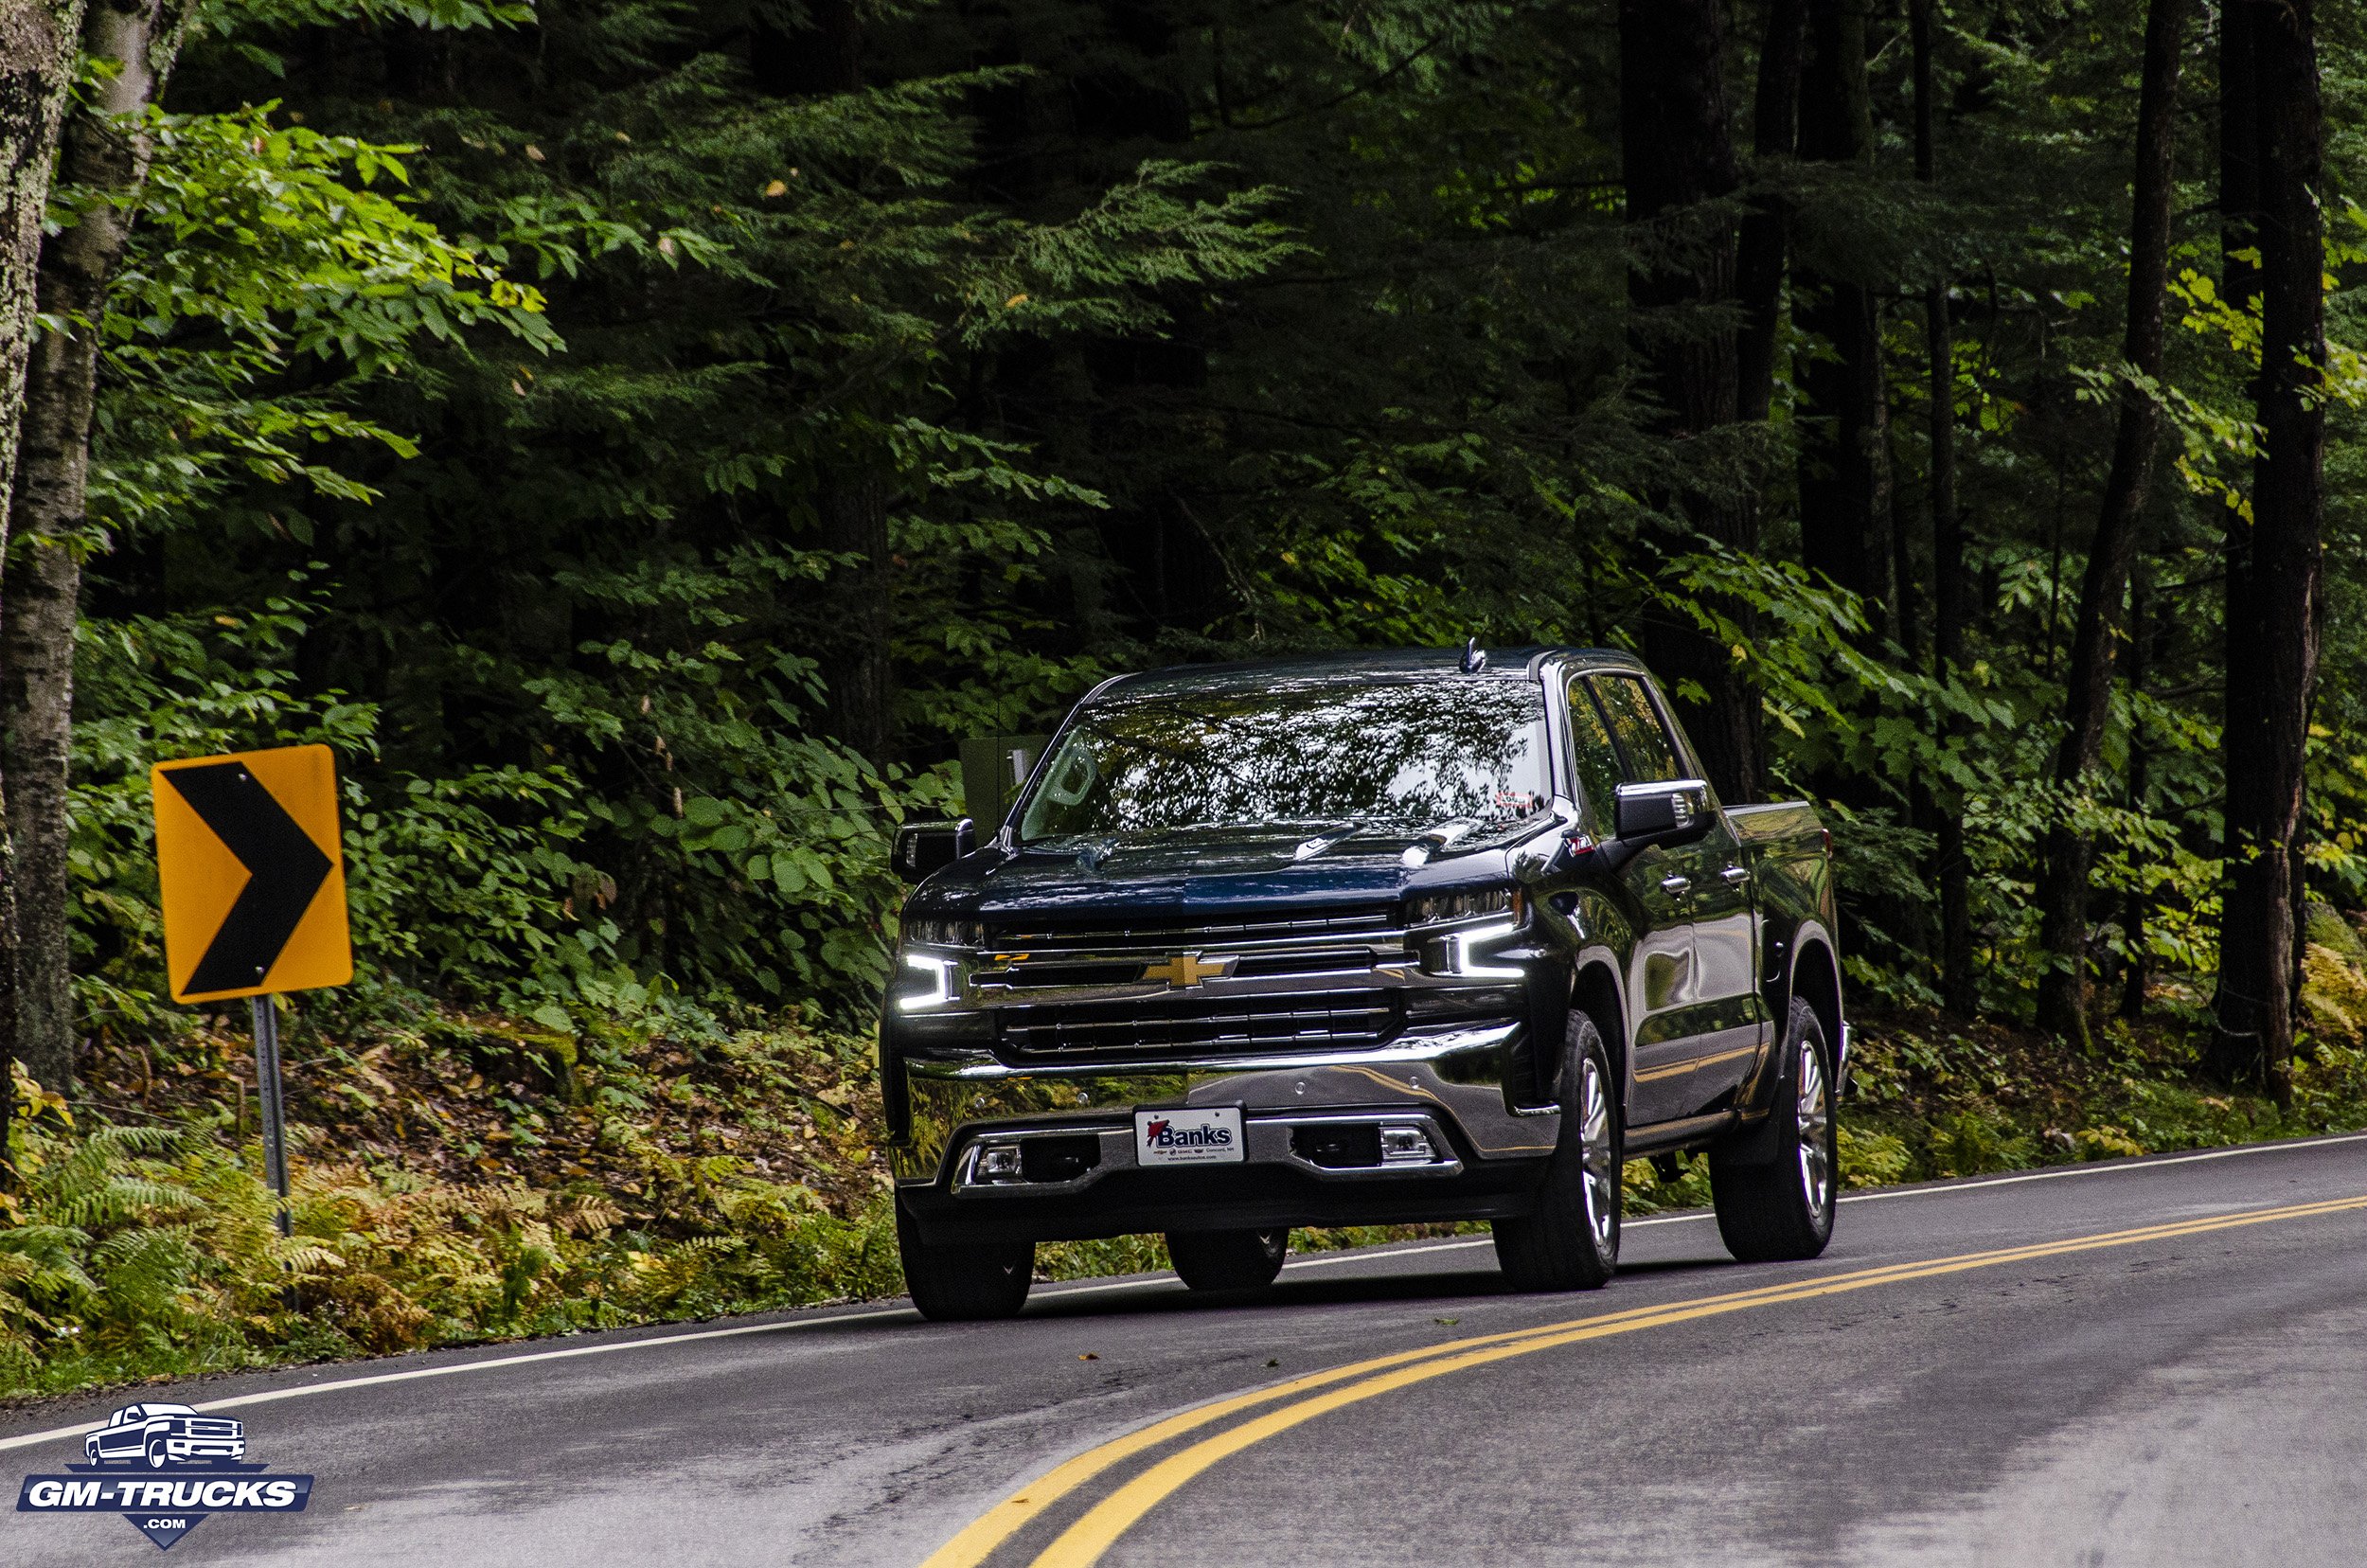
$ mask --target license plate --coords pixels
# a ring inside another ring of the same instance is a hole
[[[1138,1166],[1184,1166],[1241,1162],[1244,1158],[1241,1111],[1237,1107],[1169,1111],[1139,1111],[1135,1113],[1135,1153]]]

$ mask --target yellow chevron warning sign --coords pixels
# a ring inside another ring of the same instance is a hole
[[[353,975],[332,754],[326,745],[310,745],[163,762],[151,769],[169,989],[176,1002],[209,1001],[344,985]]]

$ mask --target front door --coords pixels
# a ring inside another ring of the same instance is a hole
[[[1630,1026],[1628,1120],[1638,1127],[1684,1115],[1688,1105],[1693,1049],[1688,1013],[1698,990],[1692,916],[1693,867],[1690,847],[1653,846],[1628,862],[1619,874],[1640,929],[1629,957],[1626,987]],[[1655,773],[1663,764],[1644,735],[1623,739],[1617,718],[1587,678],[1573,679],[1569,694],[1574,755],[1583,791],[1595,816],[1597,833],[1611,832],[1617,784],[1677,775]]]
[[[1749,860],[1712,793],[1712,829],[1700,842],[1671,850],[1668,877],[1684,876],[1688,891],[1692,954],[1688,994],[1673,1024],[1683,1035],[1675,1049],[1684,1067],[1673,1078],[1671,1116],[1692,1115],[1724,1108],[1755,1065],[1765,1040],[1765,1008],[1756,984],[1757,925]],[[1652,778],[1699,776],[1700,765],[1663,697],[1642,677],[1608,673],[1592,678],[1622,748],[1653,771]]]
[[[1758,945],[1756,900],[1747,856],[1721,811],[1715,811],[1715,825],[1710,834],[1691,849],[1695,955],[1700,1004],[1694,1016],[1693,1070],[1688,1082],[1689,1114],[1726,1109],[1757,1062],[1768,1035],[1766,1008],[1755,977]]]

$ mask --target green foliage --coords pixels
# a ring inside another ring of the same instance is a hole
[[[2094,952],[2207,992],[2219,886],[2215,574],[2251,459],[2258,318],[2219,296],[2212,234],[2180,228],[2173,363],[2157,385],[2185,488],[2161,487],[2142,551],[2163,630],[2116,696],[2101,768],[2069,791],[2048,778],[2084,545],[2118,391],[2135,7],[2080,0],[2058,17],[1961,12],[1939,55],[1947,125],[1937,187],[1911,178],[1901,21],[1875,20],[1879,154],[1869,169],[1749,168],[1794,208],[1798,260],[1895,294],[1945,270],[1960,325],[1949,377],[1975,579],[1969,658],[1945,675],[1931,662],[1921,323],[1885,315],[1903,593],[1862,604],[1789,563],[1797,532],[1795,366],[1824,347],[1786,326],[1772,419],[1668,443],[1635,400],[1611,13],[1531,1],[1140,9],[1139,27],[1082,0],[1028,0],[990,17],[940,4],[861,8],[857,75],[829,66],[803,11],[616,0],[538,13],[471,5],[345,9],[274,3],[220,9],[185,63],[111,342],[92,641],[248,615],[301,569],[321,608],[276,679],[365,713],[370,741],[346,757],[383,850],[435,890],[370,911],[391,987],[582,1015],[609,1007],[863,1012],[880,977],[897,889],[881,869],[896,824],[949,809],[956,740],[1041,728],[1103,674],[1149,662],[1348,644],[1571,641],[1642,649],[1672,625],[1714,638],[1762,692],[1776,788],[1833,799],[1856,989],[1908,1007],[1937,994],[1934,813],[1962,816],[1985,1007],[2019,1014],[2035,989],[2028,894],[2040,844],[2065,819],[2097,842]],[[2367,904],[2367,802],[2348,553],[2336,548],[2309,865],[2321,895]],[[2341,478],[2356,405],[2362,219],[2333,200],[2337,540],[2355,530]],[[2334,193],[2356,169],[2357,39],[2326,38]],[[1758,552],[1710,543],[1668,497],[1753,498]],[[2181,139],[2180,209],[2208,212],[2212,152],[2200,134]],[[93,933],[113,987],[154,989],[142,951]],[[87,882],[92,912],[131,895]]]
[[[430,1085],[460,1069],[453,1048],[418,1039],[398,1051],[312,1053],[294,1111],[291,1239],[279,1237],[257,1143],[191,1105],[154,1125],[77,1128],[62,1102],[21,1078],[16,1146],[26,1183],[0,1203],[0,1394],[133,1379],[781,1306],[899,1290],[892,1220],[859,1143],[844,1145],[809,1168],[839,1196],[767,1171],[765,1159],[688,1149],[661,1117],[630,1107],[674,1099],[642,1036],[611,1042],[583,1061],[576,1099],[556,1092],[541,1111],[521,1104],[514,1144],[533,1122],[592,1128],[607,1179],[531,1182],[515,1173],[458,1180],[372,1158],[373,1138],[331,1137],[312,1114],[441,1126]],[[814,1042],[774,1036],[724,1038],[707,1045],[739,1080],[733,1119],[778,1149],[826,1137],[842,1084],[801,1105]],[[192,1070],[203,1053],[167,1057]]]
[[[1875,157],[1846,171],[1748,158],[1738,197],[1782,196],[1798,264],[1873,288],[1882,310],[1897,592],[1859,600],[1799,568],[1800,366],[1829,348],[1785,320],[1771,419],[1668,440],[1637,389],[1638,338],[1706,324],[1631,316],[1614,8],[1533,0],[864,3],[851,75],[809,28],[813,9],[718,0],[240,0],[209,9],[176,79],[104,343],[74,742],[72,849],[78,978],[109,1100],[189,1088],[163,1131],[75,1131],[54,1101],[28,1101],[31,1184],[0,1238],[0,1355],[35,1384],[428,1344],[890,1289],[894,1269],[852,1063],[822,1063],[742,1026],[866,1014],[894,933],[888,835],[953,807],[956,741],[1041,729],[1104,675],[1151,663],[1357,645],[1570,642],[1647,650],[1673,628],[1720,647],[1760,692],[1775,791],[1818,797],[1838,842],[1863,1100],[1842,1134],[1852,1182],[1913,1180],[2359,1124],[2367,1113],[2367,956],[2344,910],[2367,909],[2367,555],[2361,548],[2367,39],[2325,12],[2330,327],[2326,629],[2308,776],[2307,1046],[2287,1109],[2195,1087],[2189,1038],[2210,994],[2221,880],[2222,563],[2248,519],[2260,317],[2223,290],[2215,213],[2215,51],[2193,39],[2178,154],[2172,347],[2164,375],[2139,378],[2121,361],[2136,0],[1944,7],[1938,181],[1913,178],[1903,16],[1873,13]],[[157,757],[318,740],[339,753],[361,981],[303,1013],[321,1077],[293,1249],[276,1250],[222,1041],[163,1002],[146,777]],[[2088,535],[2125,389],[2163,410],[2165,459],[2139,541],[2145,619],[2124,646],[2100,766],[2068,789],[2050,783]],[[2138,976],[2147,1016],[2076,1055],[2014,1032],[2037,987],[2030,890],[2045,835],[2067,821],[2096,843],[2090,950],[2103,978]],[[1923,287],[1948,277],[1957,331],[1940,393],[1955,419],[1972,625],[1959,668],[1936,664]],[[1983,1018],[1936,1018],[1939,821],[1962,820]],[[1052,1274],[1157,1266],[1156,1240],[1047,1248]],[[793,1181],[699,1131],[720,1125],[824,1151]],[[1705,1200],[1695,1162],[1628,1171],[1638,1212]],[[1678,496],[1753,508],[1755,551],[1704,538]],[[1755,37],[1737,27],[1728,97],[1745,125]]]

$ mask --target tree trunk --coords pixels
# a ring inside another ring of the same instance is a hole
[[[749,61],[752,80],[759,92],[775,97],[853,92],[861,86],[862,25],[852,0],[808,0],[803,9],[808,26],[792,30],[783,27],[762,8],[757,9],[749,35]]]
[[[60,125],[76,59],[82,16],[80,0],[0,0],[0,498],[12,492],[27,367],[36,309],[38,259]],[[17,1047],[16,997],[12,968],[0,963],[0,1190],[17,1185],[8,1138],[14,1123],[12,1065]],[[9,845],[0,833],[0,953],[14,947],[16,882]]]
[[[1678,468],[1716,469],[1717,462],[1687,458],[1683,447],[1736,421],[1735,330],[1713,314],[1734,300],[1736,250],[1732,222],[1715,205],[1737,187],[1723,80],[1722,0],[1622,0],[1620,14],[1623,149],[1631,257],[1628,276],[1630,336],[1657,431],[1677,448]],[[1721,639],[1666,618],[1646,627],[1646,653],[1671,686],[1713,786],[1730,801],[1756,798],[1760,775],[1759,697]],[[1671,499],[1696,532],[1743,553],[1756,548],[1755,516],[1746,490],[1732,480],[1684,488]],[[1747,625],[1747,607],[1717,601],[1717,613]],[[1682,695],[1691,686],[1706,694],[1706,703]]]
[[[1812,357],[1795,376],[1803,398],[1799,479],[1803,563],[1861,598],[1878,617],[1887,613],[1889,547],[1883,533],[1891,504],[1888,412],[1877,301],[1865,285],[1800,269],[1795,283],[1795,319],[1804,333],[1825,340],[1832,352]],[[1864,9],[1853,0],[1809,0],[1809,55],[1803,80],[1798,150],[1804,159],[1840,163],[1871,163],[1873,141]]]
[[[2075,793],[2100,758],[2109,707],[2114,650],[2142,515],[2148,497],[2159,442],[2160,410],[2151,389],[2125,383],[2118,394],[2117,438],[2085,575],[2067,677],[2064,733],[2055,758],[2054,782],[2065,796]],[[2187,23],[2195,0],[2152,0],[2148,7],[2136,145],[2129,276],[2124,354],[2128,376],[2157,383],[2163,373],[2169,251],[2175,183],[2177,92]],[[2066,817],[2051,827],[2038,882],[2041,960],[2038,995],[2039,1027],[2085,1046],[2087,940],[2092,844]]]
[[[5,615],[0,616],[0,775],[8,779],[7,819],[16,856],[18,921],[12,964],[17,990],[19,1052],[34,1078],[55,1093],[71,1092],[75,1060],[67,856],[70,831],[68,788],[75,643],[99,347],[96,330],[84,326],[44,335],[35,347],[27,373],[17,478],[8,526],[19,560],[5,583]],[[67,113],[62,131],[58,186],[98,198],[43,246],[39,277],[40,309],[56,319],[95,323],[104,314],[107,289],[130,237],[131,206],[145,180],[152,147],[133,124],[161,96],[193,8],[188,0],[103,0],[84,16],[82,48],[118,67],[91,85],[84,101]]]
[[[896,741],[891,632],[892,611],[886,490],[879,480],[850,472],[828,477],[819,499],[824,547],[857,559],[832,577],[840,630],[839,648],[826,665],[831,732],[879,769],[895,760]]]
[[[2240,671],[2230,669],[2229,713],[2259,715],[2256,723],[2227,726],[2231,808],[2241,797],[2243,815],[2234,822],[2231,884],[2223,905],[2216,1030],[2205,1064],[2229,1081],[2257,1081],[2287,1096],[2296,1000],[2296,870],[2302,834],[2306,740],[2323,612],[2321,543],[2324,499],[2324,238],[2317,197],[2323,128],[2314,29],[2315,0],[2250,1],[2230,10],[2251,9],[2258,182],[2258,227],[2264,353],[2256,406],[2265,444],[2255,466],[2247,612],[2253,651]]]
[[[1949,282],[1944,276],[1931,282],[1924,294],[1928,387],[1929,496],[1933,573],[1933,668],[1942,681],[1954,678],[1964,668],[1969,579],[1967,569],[1965,525],[1957,494],[1952,317]],[[1964,1016],[1977,1010],[1969,900],[1970,881],[1961,801],[1938,805],[1933,872],[1939,897],[1941,992],[1945,1007]],[[1916,0],[1910,14],[1914,88],[1914,155],[1917,179],[1926,184],[1936,183],[1936,158],[1933,0]],[[1943,720],[1941,743],[1961,745],[1962,724]]]
[[[2125,894],[2122,917],[2123,940],[2127,957],[2119,1012],[2122,1018],[2133,1024],[2143,1019],[2148,969],[2145,943],[2151,896],[2141,883],[2133,883]],[[2128,658],[2125,676],[2132,693],[2142,693],[2153,657],[2149,656],[2148,640],[2159,643],[2160,632],[2149,617],[2146,575],[2142,557],[2133,564],[2129,593]],[[2127,795],[2131,811],[2144,811],[2148,793],[2148,750],[2145,726],[2141,721],[2131,724],[2127,771]]]
[[[2260,191],[2258,100],[2253,56],[2259,7],[2240,1],[2219,5],[2221,97],[2219,121],[2219,201],[2222,262],[2221,298],[2240,312],[2258,308],[2260,267],[2250,252],[2257,244]],[[2263,742],[2257,729],[2263,715],[2237,704],[2236,693],[2257,691],[2251,589],[2251,526],[2240,512],[2230,507],[2224,514],[2223,708],[2223,755],[2230,758],[2252,756]],[[2254,816],[2247,793],[2251,785],[2251,769],[2233,764],[2224,770],[2222,857],[2232,865],[2241,855],[2242,826]]]
[[[895,759],[897,735],[892,654],[892,562],[887,531],[888,492],[877,475],[865,469],[872,456],[861,451],[840,451],[817,473],[814,502],[822,547],[851,559],[831,579],[840,633],[836,649],[824,664],[830,732],[878,768]],[[776,97],[846,94],[861,90],[863,27],[854,0],[807,0],[804,27],[789,30],[761,15],[752,24],[749,44],[750,73],[758,91]]]
[[[1771,415],[1788,240],[1789,207],[1780,198],[1764,193],[1754,197],[1741,223],[1735,289],[1742,307],[1742,326],[1737,338],[1737,414],[1742,420],[1763,423]],[[1771,161],[1791,155],[1796,144],[1799,98],[1806,37],[1806,0],[1767,0],[1765,38],[1759,59],[1753,110],[1753,148],[1757,178],[1765,179]]]

